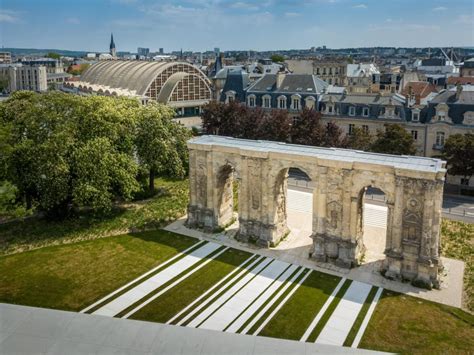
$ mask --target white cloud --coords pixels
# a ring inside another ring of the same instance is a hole
[[[474,16],[472,15],[460,15],[458,18],[458,22],[463,23],[461,24],[465,24],[472,25],[474,22]]]
[[[20,22],[20,18],[18,16],[18,12],[10,10],[2,9],[0,9],[0,23],[18,23]]]
[[[252,11],[255,11],[259,9],[259,7],[253,4],[251,4],[244,2],[236,2],[230,5],[230,7],[234,9],[240,9]]]
[[[74,17],[70,17],[70,18],[65,19],[66,23],[75,25],[79,25],[80,24],[80,20],[79,19]]]
[[[369,7],[365,4],[357,4],[359,5],[354,5],[353,8],[363,9],[367,9]]]
[[[439,6],[432,9],[432,10],[437,12],[441,11],[445,11],[449,9],[448,8],[443,6]]]

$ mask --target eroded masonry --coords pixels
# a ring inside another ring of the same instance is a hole
[[[234,219],[234,189],[238,189],[238,202],[239,238],[254,241],[263,246],[269,247],[277,244],[288,233],[286,205],[286,187],[289,168],[299,168],[314,181],[312,230],[313,246],[310,256],[319,261],[331,261],[341,266],[352,267],[358,264],[365,251],[363,236],[363,198],[367,187],[375,187],[383,191],[387,198],[388,214],[384,269],[387,277],[415,280],[431,285],[438,283],[438,273],[440,268],[439,249],[442,197],[444,179],[446,171],[443,161],[431,158],[377,154],[345,149],[311,147],[264,141],[253,141],[214,136],[202,136],[188,141],[190,157],[190,200],[187,223],[190,228],[202,228],[211,232],[228,226]]]

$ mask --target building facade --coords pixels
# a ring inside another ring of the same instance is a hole
[[[27,90],[39,92],[46,91],[48,87],[47,84],[47,70],[45,66],[30,66],[19,64],[12,64],[8,65],[0,65],[0,76],[7,84],[7,90],[5,91],[12,92],[22,90]]]
[[[316,75],[321,79],[325,81],[330,85],[343,86],[345,82],[347,62],[336,61],[314,60],[288,60],[284,62],[287,64],[289,71],[295,74],[303,74]]]

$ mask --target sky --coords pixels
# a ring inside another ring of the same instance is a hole
[[[474,46],[474,0],[368,0],[364,1],[346,0],[74,0],[0,0],[0,44],[4,47],[29,48],[48,48],[108,52],[111,31],[113,32],[117,50],[136,52],[137,47],[148,47],[154,52],[163,47],[165,51],[180,50],[205,51],[218,47],[222,50],[258,50],[301,49],[326,45],[331,48],[386,46],[403,47]]]

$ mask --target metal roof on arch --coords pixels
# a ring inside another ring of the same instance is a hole
[[[158,75],[168,68],[177,65],[184,65],[194,69],[199,76],[209,84],[206,76],[199,69],[188,63],[184,62],[155,62],[133,61],[103,61],[92,65],[81,77],[81,81],[93,85],[125,90],[130,92],[134,92],[136,96],[145,96],[147,90]]]

